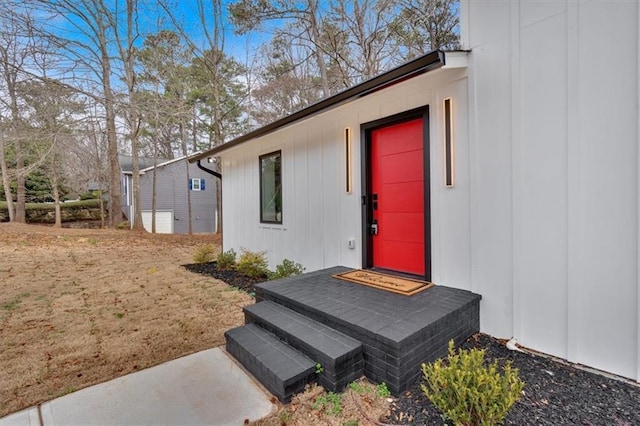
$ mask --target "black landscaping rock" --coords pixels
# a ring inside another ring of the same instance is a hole
[[[507,425],[613,425],[625,426],[640,425],[640,386],[577,368],[567,364],[542,356],[510,351],[499,341],[486,335],[476,334],[461,346],[468,349],[474,347],[486,349],[486,359],[489,363],[497,359],[500,364],[512,359],[513,366],[519,369],[520,377],[525,383],[524,394],[512,408],[504,422]],[[441,414],[422,393],[418,382],[405,392],[393,403],[391,412],[385,422],[392,424],[414,424],[445,425]]]
[[[229,285],[248,292],[253,292],[255,283],[256,284],[267,281],[267,277],[253,278],[235,270],[217,270],[217,262],[205,262],[207,263],[187,264],[182,266],[191,272],[211,276],[224,282]]]

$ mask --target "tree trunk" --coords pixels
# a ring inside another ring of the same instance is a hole
[[[25,167],[24,150],[19,132],[20,114],[16,89],[16,83],[15,76],[13,76],[12,83],[7,87],[11,104],[11,112],[12,120],[11,133],[14,139],[14,145],[16,160],[16,170],[17,196],[14,221],[20,223],[26,223],[26,200],[25,177]]]
[[[179,182],[178,185],[188,185],[190,181],[190,175],[188,157],[188,153],[187,140],[185,132],[185,127],[181,122],[180,127],[180,136],[181,138],[183,155],[185,156],[184,160],[186,169],[186,174],[187,182]],[[188,219],[188,233],[189,235],[193,234],[192,221],[192,214],[191,193],[191,189],[187,187],[187,197]]]
[[[24,151],[19,137],[16,131],[16,138],[14,143],[16,155],[16,169],[17,191],[16,211],[14,220],[18,223],[26,223],[26,206],[25,173]]]
[[[62,226],[61,212],[60,201],[60,197],[58,187],[58,181],[55,160],[52,163],[52,178],[53,194],[55,210],[55,221],[54,228],[61,228]],[[52,158],[56,158],[55,154]]]
[[[100,135],[103,133],[97,131],[94,124],[92,124],[92,129],[91,133],[95,148],[96,159],[94,167],[97,171],[97,179],[98,189],[100,200],[100,211],[101,229],[104,229],[106,224],[105,221],[104,192],[103,190],[105,185],[104,178],[102,171],[103,164],[102,163],[100,154],[101,150],[101,144],[98,139],[98,135]]]
[[[214,141],[213,145],[217,146],[224,143],[224,136],[222,130],[222,118],[220,96],[221,90],[220,77],[219,77],[224,45],[222,34],[222,11],[221,2],[218,0],[214,2],[214,17],[216,24],[214,30],[214,40],[213,38],[214,49],[211,50],[216,53],[215,62],[213,68],[213,88],[214,100],[213,109],[214,131]],[[216,233],[222,233],[222,208],[222,188],[216,178],[216,215],[218,219]],[[217,172],[219,168],[219,158],[214,165]]]
[[[109,202],[108,207],[109,217],[108,226],[111,228],[116,228],[122,218],[121,179],[121,171],[118,156],[117,136],[116,132],[113,94],[111,93],[110,84],[107,84],[109,94],[105,98],[105,103],[107,131],[107,148],[108,162],[109,184]],[[107,73],[103,80],[109,78]]]
[[[115,121],[116,119],[114,94],[113,93],[110,80],[111,76],[111,67],[110,58],[106,36],[106,30],[104,22],[100,21],[96,22],[98,26],[97,30],[101,55],[101,66],[102,70],[101,77],[103,89],[106,125],[109,189],[109,200],[108,207],[109,215],[108,226],[111,228],[116,228],[122,219],[121,170],[118,155],[118,144]]]
[[[15,213],[10,184],[8,169],[6,162],[5,154],[4,139],[0,138],[0,170],[2,174],[2,178],[4,191],[9,215],[9,221],[12,222],[15,220]]]
[[[158,143],[157,138],[154,134],[153,141],[153,166],[154,168],[152,180],[152,217],[151,232],[155,234],[156,232],[156,221],[157,199],[157,165],[158,147]],[[157,123],[157,117],[156,120]]]
[[[133,45],[134,41],[133,30],[134,26],[133,22],[136,4],[136,0],[127,0],[127,38],[126,49],[120,48],[121,56],[124,64],[124,68],[128,92],[128,101],[127,110],[129,125],[132,155],[133,189],[134,215],[132,230],[141,232],[145,231],[142,220],[142,202],[140,193],[139,152],[139,143],[138,139],[139,129],[139,113],[137,107],[135,88],[135,75]]]
[[[319,70],[323,93],[323,97],[327,98],[330,94],[330,89],[328,81],[328,77],[322,49],[320,45],[320,31],[317,19],[317,0],[308,0],[308,9],[310,17],[310,32],[313,39],[316,60],[316,64]]]

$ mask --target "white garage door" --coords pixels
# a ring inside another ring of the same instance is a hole
[[[173,211],[156,211],[156,233],[164,233],[169,234],[173,233],[173,223],[174,225]],[[144,227],[148,232],[152,232],[152,211],[142,211],[142,218]]]

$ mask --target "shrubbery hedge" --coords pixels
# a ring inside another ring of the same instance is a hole
[[[100,200],[96,199],[88,199],[86,200],[76,201],[61,203],[62,222],[67,222],[85,220],[100,220]],[[26,203],[26,217],[28,223],[55,223],[55,207],[54,203]],[[5,201],[0,201],[0,222],[5,222],[9,221],[9,216],[6,203]]]

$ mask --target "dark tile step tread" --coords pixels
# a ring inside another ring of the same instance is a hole
[[[318,358],[326,363],[326,367],[332,368],[344,362],[359,356],[362,350],[362,343],[357,340],[319,322],[272,301],[262,301],[253,305],[245,306],[244,311],[249,320],[265,328],[293,346],[305,352],[310,356]]]
[[[270,390],[276,394],[279,398],[285,389],[291,386],[297,387],[295,382],[300,382],[302,387],[314,379],[315,371],[315,363],[307,357],[284,343],[273,335],[252,323],[247,325],[229,330],[225,334],[227,341],[227,348],[234,348],[229,352],[234,356]],[[238,353],[238,347],[242,348],[245,353]]]

